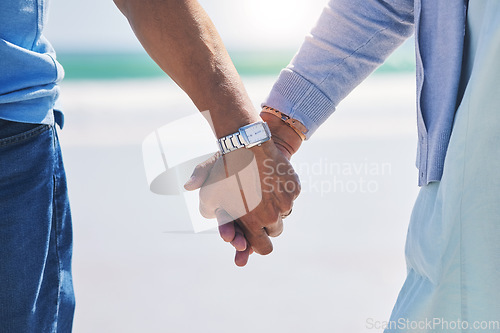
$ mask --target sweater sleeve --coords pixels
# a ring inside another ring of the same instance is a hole
[[[316,25],[312,30],[291,62],[280,74],[269,95],[263,104],[274,108],[302,122],[308,128],[307,139],[334,112],[337,104],[371,73],[401,44],[413,34],[413,15],[414,11],[413,0],[331,0],[324,9]]]

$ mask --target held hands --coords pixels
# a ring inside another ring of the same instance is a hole
[[[140,42],[155,61],[190,97],[199,110],[210,110],[211,122],[214,126],[214,132],[227,134],[245,124],[249,124],[259,120],[237,72],[211,20],[198,2],[193,1],[115,0],[117,6],[127,18]],[[217,217],[221,225],[221,234],[224,239],[231,242],[240,251],[236,258],[237,264],[244,265],[252,248],[258,253],[265,254],[272,251],[272,246],[269,236],[277,236],[283,228],[280,216],[288,213],[299,190],[299,182],[285,155],[289,158],[293,151],[282,152],[270,141],[259,147],[250,148],[253,157],[242,156],[236,151],[223,157],[217,156],[197,168],[191,180],[184,187],[191,190],[202,187],[200,194],[201,210],[206,217]],[[282,185],[285,181],[296,186],[289,186],[290,191]],[[284,139],[281,146],[286,147],[291,143]],[[271,123],[262,115],[262,119],[267,122],[273,132]],[[227,110],[233,110],[229,117]],[[156,18],[152,25],[151,17]],[[273,121],[282,121],[277,118]],[[279,175],[278,170],[284,173]]]
[[[200,187],[200,213],[207,218],[217,218],[219,226],[219,232],[224,241],[232,243],[236,250],[235,263],[239,266],[246,265],[249,255],[254,251],[263,255],[269,254],[273,249],[270,238],[280,235],[283,230],[283,223],[282,219],[290,214],[294,201],[300,193],[300,182],[289,161],[291,147],[278,138],[274,138],[258,146],[249,149],[241,148],[225,155],[216,154],[210,159],[196,167],[191,178],[185,185],[186,190],[194,190]]]

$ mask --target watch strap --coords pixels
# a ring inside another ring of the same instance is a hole
[[[218,143],[220,150],[222,154],[226,154],[237,149],[244,148],[245,146],[242,139],[241,134],[238,132],[218,139]]]

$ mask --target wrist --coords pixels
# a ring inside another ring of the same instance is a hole
[[[262,109],[261,114],[265,113],[270,114],[278,118],[295,131],[302,141],[306,139],[306,134],[308,131],[307,129],[299,120],[292,118],[286,114],[276,109],[267,106],[263,106]]]
[[[302,143],[302,138],[298,135],[294,129],[293,129],[283,121],[277,117],[268,113],[262,112],[260,117],[267,123],[272,134],[272,140],[283,153],[289,158],[298,151]]]
[[[234,110],[238,110],[238,112],[217,112],[213,114],[210,114],[213,128],[215,134],[218,139],[223,137],[237,132],[240,128],[253,123],[257,122],[262,121],[255,109],[249,108],[244,109],[240,107]]]
[[[260,121],[256,122],[240,127],[238,131],[229,135],[222,137],[217,140],[219,147],[219,149],[222,154],[226,154],[232,151],[243,148],[251,148],[255,146],[259,146],[267,141],[271,140],[271,132],[266,122]]]

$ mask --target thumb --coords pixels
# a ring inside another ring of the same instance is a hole
[[[184,185],[184,188],[189,191],[192,191],[200,188],[209,176],[210,172],[221,153],[217,152],[212,157],[196,166],[191,176],[188,180]]]

